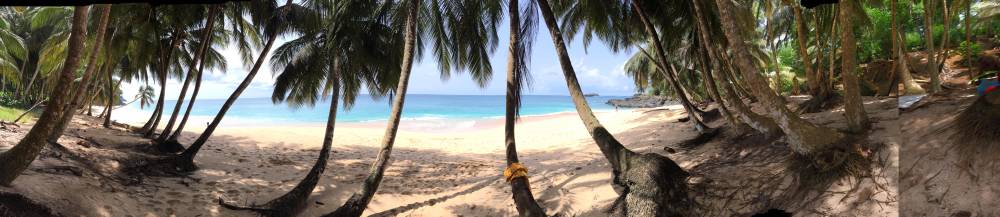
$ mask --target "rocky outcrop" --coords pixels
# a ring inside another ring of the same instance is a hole
[[[667,97],[659,96],[635,95],[635,96],[623,99],[612,99],[607,101],[606,104],[618,107],[627,108],[649,108],[658,107],[662,106],[671,102]]]

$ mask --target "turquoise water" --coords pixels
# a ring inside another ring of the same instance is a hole
[[[403,116],[404,120],[470,119],[502,118],[505,112],[504,101],[505,96],[499,95],[435,95],[409,94],[406,99]],[[241,98],[228,110],[225,120],[235,119],[250,120],[260,123],[325,123],[329,110],[329,101],[317,102],[314,107],[293,108],[283,103],[275,104],[268,98]],[[345,112],[342,107],[338,112],[337,122],[364,122],[386,120],[389,114],[391,98],[373,99],[366,95],[358,97],[354,106]],[[524,97],[521,114],[526,116],[576,111],[569,96],[553,96],[531,95]],[[191,116],[201,119],[215,116],[226,99],[197,100]],[[586,98],[593,110],[615,110],[613,106],[605,104],[609,99],[627,98],[624,96],[599,96]],[[138,104],[131,104],[128,109],[141,119],[147,118],[153,108],[140,109]],[[165,112],[169,115],[176,101],[168,100]],[[187,108],[184,104],[181,111]]]

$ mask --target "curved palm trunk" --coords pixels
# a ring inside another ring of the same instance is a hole
[[[156,119],[159,114],[159,111],[161,111],[162,104],[160,103],[162,100],[163,95],[159,95],[158,98],[157,103],[152,112],[150,117],[146,122],[142,128],[137,132],[139,133],[143,133],[149,130],[152,125],[154,120]]]
[[[784,99],[776,95],[768,87],[766,79],[761,76],[756,65],[752,63],[753,58],[747,51],[747,46],[738,32],[738,28],[734,22],[731,10],[733,6],[729,0],[716,0],[719,11],[722,28],[731,47],[736,54],[735,63],[741,69],[741,73],[748,82],[752,92],[768,110],[767,114],[773,119],[786,135],[787,141],[794,151],[801,154],[808,154],[832,144],[844,137],[842,134],[829,128],[818,126],[800,118],[788,109]]]
[[[304,179],[299,182],[294,188],[285,194],[260,206],[248,207],[239,207],[227,204],[220,199],[220,203],[225,207],[233,209],[248,209],[256,211],[265,216],[283,217],[286,216],[295,216],[307,207],[307,200],[315,188],[326,168],[330,150],[331,150],[339,99],[340,99],[340,73],[336,71],[338,67],[333,67],[332,95],[330,101],[330,110],[328,115],[328,119],[322,146],[317,160]],[[337,65],[338,60],[334,60],[334,65]]]
[[[219,6],[218,5],[211,7],[206,23],[206,27],[201,38],[201,46],[195,55],[188,68],[189,70],[183,83],[180,92],[180,94],[169,119],[166,126],[156,140],[158,143],[158,149],[163,152],[175,153],[183,150],[183,146],[176,142],[170,141],[168,143],[167,138],[172,134],[172,130],[184,101],[191,80],[193,76],[195,66],[198,62],[203,61],[204,54],[210,45],[211,35],[214,26],[214,22]]]
[[[403,58],[401,66],[400,77],[394,94],[395,94],[387,127],[383,137],[381,149],[378,154],[376,160],[370,169],[369,174],[362,184],[360,191],[355,193],[341,206],[336,210],[323,216],[326,217],[335,217],[360,216],[364,211],[376,192],[381,181],[389,160],[402,113],[404,103],[414,56],[417,36],[416,22],[420,1],[409,1],[407,11],[403,52]]]
[[[701,53],[699,60],[701,68],[700,73],[703,78],[704,85],[708,90],[709,95],[718,105],[719,110],[723,116],[733,127],[741,128],[746,125],[733,115],[723,99],[719,91],[716,78],[710,70],[709,65],[710,62],[707,49],[702,49],[706,51]]]
[[[584,97],[568,54],[563,37],[556,22],[556,18],[547,0],[538,0],[539,8],[552,38],[567,85],[567,87],[579,116],[594,141],[611,165],[613,177],[613,185],[620,194],[618,198],[612,205],[609,215],[618,216],[688,216],[692,205],[687,190],[686,178],[688,174],[674,162],[668,158],[654,153],[639,154],[628,149],[613,137],[599,122],[591,110]]]
[[[154,118],[148,129],[143,133],[143,138],[152,138],[152,137],[156,131],[160,121],[162,118],[165,107],[165,88],[167,80],[166,77],[166,70],[163,70],[160,75],[160,80],[161,84],[159,96],[157,103],[159,105],[154,113],[156,113]]]
[[[933,5],[933,0],[924,0],[924,4],[925,8],[924,13],[924,20],[925,28],[924,32],[927,57],[928,61],[927,62],[926,70],[930,77],[931,83],[929,93],[936,93],[941,91],[939,73],[937,61],[932,31]]]
[[[709,35],[711,31],[707,24],[705,14],[701,7],[701,3],[697,1],[692,1],[698,33],[699,41],[706,53],[703,57],[707,63],[711,63],[716,70],[711,71],[710,76],[714,73],[713,78],[717,78],[721,80],[722,85],[721,89],[726,91],[726,95],[717,93],[724,102],[728,102],[733,112],[739,118],[750,127],[768,137],[776,137],[782,134],[781,130],[773,120],[755,113],[743,103],[730,81],[735,79],[729,77],[727,71],[731,72],[734,70],[728,70],[728,64],[723,64],[720,57],[725,53],[709,43],[711,41]],[[734,127],[741,128],[742,124],[734,124]]]
[[[520,165],[516,148],[515,125],[521,103],[522,77],[528,72],[522,71],[525,67],[516,63],[520,60],[524,58],[524,49],[531,49],[524,46],[520,25],[521,23],[518,0],[509,0],[508,4],[510,32],[510,40],[509,53],[507,67],[507,90],[505,102],[505,109],[504,136],[506,151],[506,159],[508,168],[514,169],[513,165]],[[544,211],[535,200],[530,188],[530,183],[525,169],[524,176],[518,177],[508,177],[508,181],[511,187],[512,196],[517,209],[520,216],[531,217],[539,217],[546,216]]]
[[[843,28],[841,32],[842,62],[842,72],[845,100],[845,114],[847,121],[849,131],[856,133],[864,132],[869,128],[870,124],[866,113],[863,106],[863,101],[861,98],[857,69],[856,56],[857,45],[855,41],[854,29],[852,15],[848,12],[858,3],[853,0],[842,0],[838,5],[841,9],[838,17]]]
[[[123,79],[119,79],[114,86],[109,86],[107,94],[106,113],[104,117],[103,127],[107,128],[111,128],[111,120],[112,112],[114,109],[114,103],[117,99],[115,92],[120,86]],[[112,72],[114,71],[110,71],[107,73],[107,77],[109,85],[113,81]]]
[[[29,165],[38,155],[46,143],[49,136],[54,132],[60,118],[60,114],[64,109],[67,101],[71,99],[69,92],[56,89],[51,92],[49,104],[33,127],[13,148],[0,154],[0,177],[0,185],[9,186]],[[88,5],[75,7],[66,59],[57,81],[60,86],[68,86],[73,80],[75,70],[79,67],[81,52],[84,48],[84,41],[86,37],[86,23],[88,15]]]
[[[202,146],[204,145],[221,122],[226,113],[229,109],[242,93],[250,84],[255,76],[258,72],[272,47],[275,42],[277,35],[270,35],[255,64],[244,79],[237,88],[230,96],[223,105],[218,113],[213,120],[191,146],[178,156],[177,163],[176,165],[180,171],[193,171],[197,169],[193,161],[194,158]]]
[[[202,81],[203,73],[202,75],[205,64],[205,60],[199,63],[199,67],[196,73],[197,77],[195,77],[195,84],[190,101],[188,102],[186,110],[182,118],[180,123],[177,128],[170,137],[167,141],[173,142],[177,142],[179,137],[183,132],[190,114],[195,103],[199,92]]]
[[[792,9],[796,25],[796,30],[798,49],[800,55],[804,70],[806,74],[814,74],[811,61],[812,60],[809,55],[807,46],[808,40],[806,24],[804,19],[802,16],[802,12],[801,8],[793,3],[789,2],[789,0],[785,0],[785,3],[791,7]],[[814,79],[809,79],[811,85],[819,85]],[[799,90],[795,87],[795,91]]]
[[[85,96],[89,93],[88,89],[90,89],[91,83],[94,79],[98,67],[97,58],[100,50],[103,44],[111,7],[107,4],[101,6],[101,16],[95,39],[95,43],[91,50],[87,66],[80,83],[76,87],[73,95],[69,99],[68,105],[62,111],[61,117],[52,134],[49,135],[48,142],[56,143],[70,123],[76,112],[83,102]]]

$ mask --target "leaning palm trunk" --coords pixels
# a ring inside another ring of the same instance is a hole
[[[863,102],[861,98],[859,82],[857,71],[856,55],[857,47],[855,40],[853,21],[850,12],[856,3],[855,0],[842,0],[838,5],[840,8],[838,17],[843,28],[841,32],[842,62],[842,73],[844,89],[845,114],[847,121],[849,131],[856,133],[864,132],[868,129],[870,124],[866,113],[863,106]]]
[[[332,94],[328,119],[322,146],[317,160],[304,179],[299,182],[292,190],[283,195],[264,204],[259,206],[243,207],[227,204],[220,198],[220,202],[224,207],[232,209],[244,209],[256,211],[262,215],[267,216],[281,217],[288,216],[294,216],[298,214],[308,206],[307,199],[314,190],[326,168],[330,150],[331,150],[339,99],[340,99],[340,73],[336,71],[340,67],[333,67],[332,83]],[[334,60],[334,65],[337,65],[337,60]]]
[[[392,104],[391,111],[387,127],[382,140],[382,146],[377,156],[376,160],[370,169],[369,174],[362,184],[360,191],[355,193],[341,206],[336,210],[323,216],[330,217],[360,216],[363,212],[375,194],[387,167],[396,135],[398,129],[406,94],[415,51],[417,33],[416,24],[417,14],[419,7],[419,1],[409,1],[405,26],[403,54],[400,75]]]
[[[521,22],[518,0],[509,0],[508,4],[510,32],[510,43],[507,67],[507,89],[505,105],[504,137],[506,152],[507,169],[503,172],[510,185],[513,199],[520,216],[531,217],[541,217],[546,215],[535,199],[531,191],[529,182],[528,171],[519,161],[516,147],[515,126],[521,103],[521,93],[524,77],[528,73],[524,61],[527,48],[524,41],[521,28]]]
[[[712,70],[709,75],[720,80],[722,85],[718,88],[726,91],[726,94],[719,94],[723,102],[728,102],[733,112],[739,118],[750,127],[768,137],[776,137],[782,134],[780,129],[773,120],[755,113],[743,103],[733,86],[736,84],[730,84],[730,81],[735,79],[728,76],[733,70],[728,70],[727,64],[721,63],[723,53],[714,46],[710,44],[710,29],[706,23],[705,11],[702,10],[700,1],[692,1],[693,10],[695,15],[696,25],[698,32],[699,41],[706,53],[706,62],[711,64],[716,70]],[[733,127],[741,128],[743,126],[738,124]]]
[[[161,111],[162,103],[157,103],[152,112],[150,118],[146,121],[144,125],[138,132],[139,133],[143,133],[149,130],[150,127],[152,127],[152,124],[155,119],[159,114],[159,111]],[[162,94],[157,97],[160,98],[164,97]],[[162,100],[158,99],[157,102],[158,102]]]
[[[101,9],[101,17],[94,44],[90,53],[88,63],[80,83],[76,87],[73,95],[69,99],[68,105],[62,111],[62,115],[53,133],[49,135],[48,142],[56,143],[66,128],[72,120],[77,110],[81,105],[85,96],[89,93],[88,88],[96,76],[94,75],[98,68],[97,59],[100,50],[103,44],[110,12],[110,5],[103,5]]]
[[[733,7],[731,0],[716,0],[723,31],[730,46],[736,55],[735,62],[744,78],[748,83],[753,95],[758,98],[768,111],[767,115],[773,119],[786,135],[787,141],[794,151],[801,154],[809,154],[821,149],[838,141],[844,137],[841,133],[828,128],[815,125],[797,116],[788,109],[784,99],[776,95],[768,87],[766,79],[759,74],[759,70],[753,62],[753,57],[748,53],[748,49],[742,36],[738,33],[738,29],[731,11]]]
[[[183,171],[193,171],[197,169],[193,161],[200,148],[204,145],[221,122],[226,113],[242,93],[249,85],[263,64],[267,54],[271,49],[277,36],[276,34],[270,35],[255,64],[251,70],[237,88],[230,96],[223,105],[219,112],[194,143],[182,153],[178,157],[176,164],[178,170]]]
[[[9,186],[30,164],[38,155],[46,143],[49,136],[53,133],[60,120],[60,113],[64,110],[67,103],[71,98],[70,93],[59,89],[54,89],[50,95],[49,104],[33,127],[13,148],[0,154],[0,175],[0,185]],[[67,51],[67,57],[56,83],[61,86],[69,86],[73,80],[75,70],[79,67],[80,54],[83,49],[86,36],[86,23],[88,15],[88,6],[76,6],[74,13]]]
[[[551,35],[567,85],[570,94],[578,114],[592,138],[612,167],[613,185],[620,195],[616,201],[611,205],[609,214],[615,216],[689,216],[691,211],[692,203],[687,191],[686,178],[688,174],[674,162],[668,158],[654,153],[639,154],[631,151],[614,138],[599,122],[593,113],[584,97],[568,54],[563,37],[556,22],[556,18],[547,0],[538,0],[541,13]]]
[[[184,81],[177,101],[174,107],[166,126],[156,140],[159,143],[157,147],[162,152],[176,153],[183,150],[183,146],[175,141],[168,141],[167,139],[171,134],[174,125],[181,108],[184,102],[189,85],[195,71],[195,67],[198,62],[203,61],[204,55],[209,46],[214,25],[215,18],[220,6],[216,5],[210,9],[206,23],[206,27],[202,36],[201,39],[202,44],[192,60],[188,68],[189,70]]]
[[[186,110],[182,118],[180,123],[177,128],[173,133],[168,139],[167,141],[172,142],[177,142],[179,137],[183,133],[183,129],[185,128],[187,121],[195,103],[200,90],[200,87],[202,82],[203,70],[206,63],[205,61],[200,61],[198,69],[196,73],[194,90],[192,91],[192,95],[190,101],[188,102]]]

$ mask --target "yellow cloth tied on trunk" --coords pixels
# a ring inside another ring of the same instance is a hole
[[[519,163],[511,163],[504,171],[504,176],[506,181],[509,182],[517,178],[522,177],[527,177],[528,171],[526,167]]]

